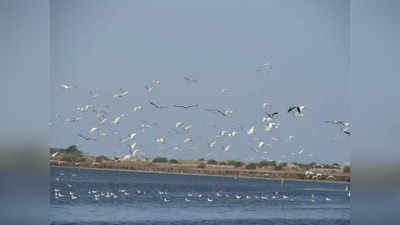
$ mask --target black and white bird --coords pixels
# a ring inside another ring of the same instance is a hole
[[[305,106],[301,105],[292,105],[294,106],[290,106],[288,109],[288,113],[293,112],[295,116],[296,115],[301,116],[303,115],[303,112],[305,108]]]

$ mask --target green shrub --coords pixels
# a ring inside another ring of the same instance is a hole
[[[245,164],[242,162],[233,160],[229,160],[227,163],[227,164],[235,167],[236,168],[243,166]]]
[[[248,169],[256,169],[257,167],[258,166],[254,163],[249,163],[251,164],[247,164],[245,168]]]
[[[264,161],[260,161],[257,166],[260,167],[276,167],[277,165],[276,161],[272,160],[273,161],[262,160]]]
[[[83,154],[78,148],[76,145],[72,145],[70,146],[66,149],[65,150],[64,152],[65,154],[74,155],[82,156]]]
[[[169,159],[169,163],[176,164],[180,163],[175,159],[171,159],[170,161]]]
[[[212,159],[211,159],[207,161],[207,164],[213,165],[217,165],[218,163],[216,160]]]
[[[351,170],[350,166],[346,166],[343,168],[343,172],[348,173],[352,172],[351,171]]]
[[[154,163],[167,163],[168,161],[169,160],[165,157],[159,157],[155,158],[151,161]]]
[[[205,161],[205,159],[204,158],[200,158],[199,161]]]

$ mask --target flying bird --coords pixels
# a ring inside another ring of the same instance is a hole
[[[95,138],[87,137],[79,133],[77,135],[87,141],[94,140],[92,141],[96,141],[96,139]]]
[[[301,105],[293,105],[295,106],[290,106],[288,109],[288,113],[293,112],[295,116],[296,115],[301,116],[303,115],[303,111],[305,108],[305,106]]]
[[[184,76],[184,80],[188,82],[189,83],[197,83],[197,80],[189,77],[188,76]]]
[[[185,109],[189,109],[194,107],[198,107],[200,105],[196,104],[192,104],[194,105],[173,105],[173,107],[184,108]]]
[[[160,109],[169,108],[166,106],[162,106],[158,105],[155,103],[151,101],[149,103],[153,106],[158,109]]]

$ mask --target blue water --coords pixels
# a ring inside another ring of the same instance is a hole
[[[186,224],[190,225],[205,224],[308,224],[335,225],[350,224],[350,200],[345,191],[345,184],[286,181],[282,189],[280,181],[254,179],[201,176],[146,173],[81,169],[51,168],[50,213],[51,224],[102,225],[123,225],[138,224],[149,225],[162,224],[175,225]]]

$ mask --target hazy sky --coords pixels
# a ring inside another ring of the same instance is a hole
[[[137,147],[149,156],[160,155],[177,158],[201,158],[254,160],[271,159],[289,161],[313,161],[346,162],[350,161],[350,145],[353,138],[342,135],[338,127],[321,122],[325,120],[349,120],[349,99],[348,98],[350,35],[349,30],[350,6],[348,0],[282,1],[275,0],[261,1],[98,1],[91,0],[51,1],[51,103],[52,123],[50,145],[60,147],[79,143],[82,150],[91,154],[124,155],[128,150],[127,143],[119,144],[119,139],[131,132],[137,132]],[[105,125],[100,125],[92,112],[80,113],[74,108],[86,104],[110,104],[111,112]],[[270,132],[265,132],[262,120],[264,101],[273,104],[272,111],[278,111],[281,127]],[[106,131],[110,128],[119,134],[98,138],[98,142],[83,142],[76,133],[88,134],[88,130],[93,127]],[[209,150],[207,144],[216,136],[216,130],[209,124],[215,124],[218,128],[235,129],[241,134],[236,137],[218,138],[216,148]],[[149,99],[163,105],[200,103],[200,108],[186,111],[174,108],[156,110],[149,103]],[[291,104],[301,104],[308,107],[304,117],[295,119],[286,111]],[[177,120],[192,124],[192,132],[177,135],[169,131],[175,127]],[[225,117],[203,111],[204,107],[216,107],[233,110],[233,116]],[[83,119],[77,123],[67,123],[54,117],[57,112],[68,117],[79,116]],[[258,66],[266,62],[272,63],[273,69],[269,75],[255,72]],[[272,144],[272,148],[266,146],[258,153],[249,149],[257,147],[256,137]],[[111,118],[122,113],[128,113],[128,117],[122,119],[119,125],[110,124]],[[129,91],[129,95],[119,100],[111,97],[121,88]],[[146,92],[145,85],[150,85],[154,78],[162,83],[150,93]],[[158,125],[142,132],[139,127],[144,120]],[[64,83],[73,84],[78,87],[67,92],[58,86]],[[183,78],[188,75],[197,79],[198,84],[187,84]],[[252,125],[256,126],[256,134],[253,138],[245,133]],[[166,137],[166,144],[156,144],[154,139],[161,136]],[[134,113],[132,109],[134,104],[144,106],[143,111]],[[232,144],[230,152],[223,152],[221,145]],[[289,155],[304,148],[304,155],[295,157]],[[89,97],[89,89],[100,95],[94,100]],[[186,137],[194,138],[191,144],[182,144]],[[286,142],[290,134],[295,137],[290,143]],[[225,94],[219,93],[223,88],[231,90]],[[173,150],[174,145],[179,145],[182,150]],[[271,137],[279,138],[277,143]]]

